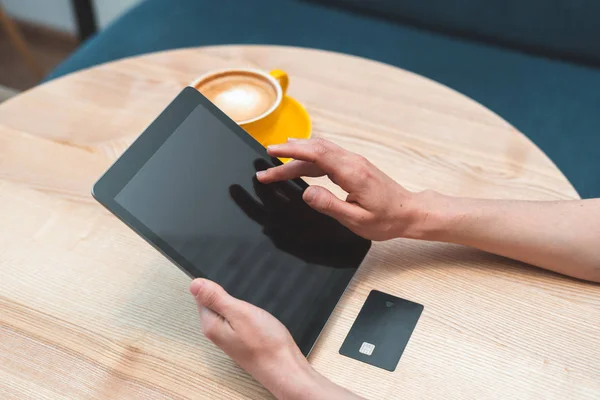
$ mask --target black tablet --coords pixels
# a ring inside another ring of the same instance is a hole
[[[191,277],[205,277],[221,284],[230,294],[267,310],[286,326],[304,354],[308,354],[342,294],[370,247],[370,241],[360,238],[334,220],[314,211],[302,201],[302,193],[308,185],[300,180],[264,185],[255,180],[256,172],[280,162],[268,156],[264,148],[195,89],[186,87],[95,184],[92,193],[96,199]]]

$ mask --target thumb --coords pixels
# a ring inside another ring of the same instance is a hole
[[[319,186],[311,185],[304,191],[303,196],[304,201],[312,208],[337,220],[344,225],[353,225],[362,219],[363,209],[354,204],[341,200],[328,190]]]
[[[195,279],[190,286],[190,292],[196,299],[197,305],[220,315],[226,319],[231,316],[231,314],[237,300],[228,294],[221,286],[214,282],[206,279]]]

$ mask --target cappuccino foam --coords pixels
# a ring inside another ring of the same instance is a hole
[[[265,113],[274,105],[277,100],[277,92],[272,83],[259,75],[241,71],[232,71],[210,77],[198,84],[196,88],[233,120],[239,123],[258,117]]]

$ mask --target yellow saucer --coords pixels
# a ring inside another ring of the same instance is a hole
[[[287,142],[288,138],[303,139],[308,139],[311,135],[311,120],[306,110],[298,101],[293,98],[288,96],[284,96],[282,103],[279,117],[276,123],[266,131],[260,133],[261,140],[258,141],[265,147],[270,145],[283,143]],[[286,162],[290,159],[281,159],[282,162]]]

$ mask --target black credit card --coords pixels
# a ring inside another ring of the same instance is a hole
[[[340,349],[340,354],[372,365],[390,371],[394,371],[409,340],[423,310],[423,305],[399,298],[376,290],[372,289]]]

